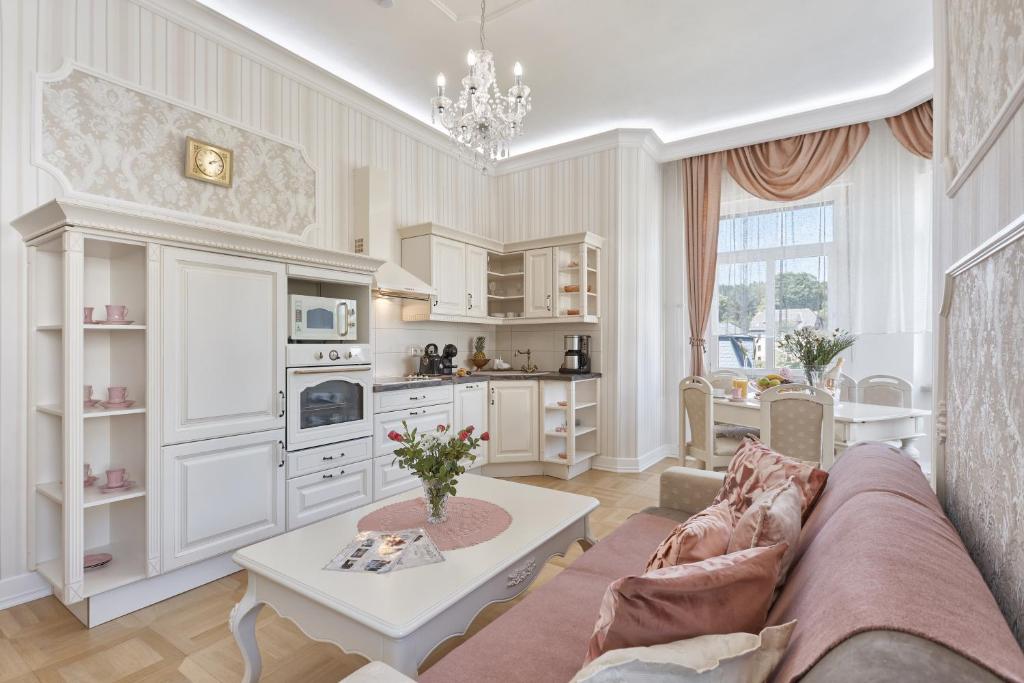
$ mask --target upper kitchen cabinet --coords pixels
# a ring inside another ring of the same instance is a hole
[[[181,249],[165,248],[162,267],[164,332],[163,363],[164,390],[162,443],[172,444],[285,427],[285,371],[287,278],[285,264],[247,258]]]
[[[554,322],[596,323],[600,320],[599,291],[600,252],[605,239],[593,233],[585,232],[511,243],[504,243],[429,223],[400,229],[403,268],[435,287],[438,293],[429,301],[404,301],[403,320],[432,320],[456,322],[486,322],[503,325]]]

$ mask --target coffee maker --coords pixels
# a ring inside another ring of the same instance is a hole
[[[591,372],[590,335],[564,335],[564,360],[558,372],[565,374],[586,374]]]
[[[440,369],[440,374],[445,375],[452,375],[457,364],[455,358],[458,353],[457,347],[451,343],[444,345],[441,356]]]

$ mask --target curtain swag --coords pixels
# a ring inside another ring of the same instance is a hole
[[[846,169],[861,150],[869,135],[869,125],[862,123],[728,150],[725,154],[729,174],[748,192],[765,200],[788,201],[803,199],[823,189]]]
[[[886,122],[894,137],[909,151],[926,159],[931,159],[933,152],[933,102],[929,100],[901,114],[886,118]]]
[[[686,252],[690,325],[691,373],[699,375],[704,373],[705,335],[708,327],[715,286],[720,208],[722,153],[713,153],[682,160],[685,208]]]

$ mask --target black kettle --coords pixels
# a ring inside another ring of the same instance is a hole
[[[425,346],[423,355],[421,356],[419,366],[419,374],[424,375],[439,375],[442,371],[442,359],[438,352],[438,344],[430,343]]]

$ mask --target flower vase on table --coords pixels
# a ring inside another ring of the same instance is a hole
[[[490,440],[486,431],[478,438],[473,435],[475,430],[474,426],[467,426],[456,433],[447,425],[439,425],[431,432],[421,433],[415,428],[410,431],[407,425],[403,420],[403,433],[393,431],[388,434],[389,439],[401,444],[395,451],[395,461],[401,469],[409,469],[419,477],[423,486],[428,524],[440,524],[447,520],[447,498],[456,495],[457,478],[466,472],[465,464],[474,462],[476,456],[472,452],[481,442]]]
[[[851,347],[856,342],[856,335],[837,329],[829,334],[812,328],[801,328],[783,335],[779,343],[780,349],[792,355],[802,367],[808,386],[825,389],[828,367],[839,353]]]

